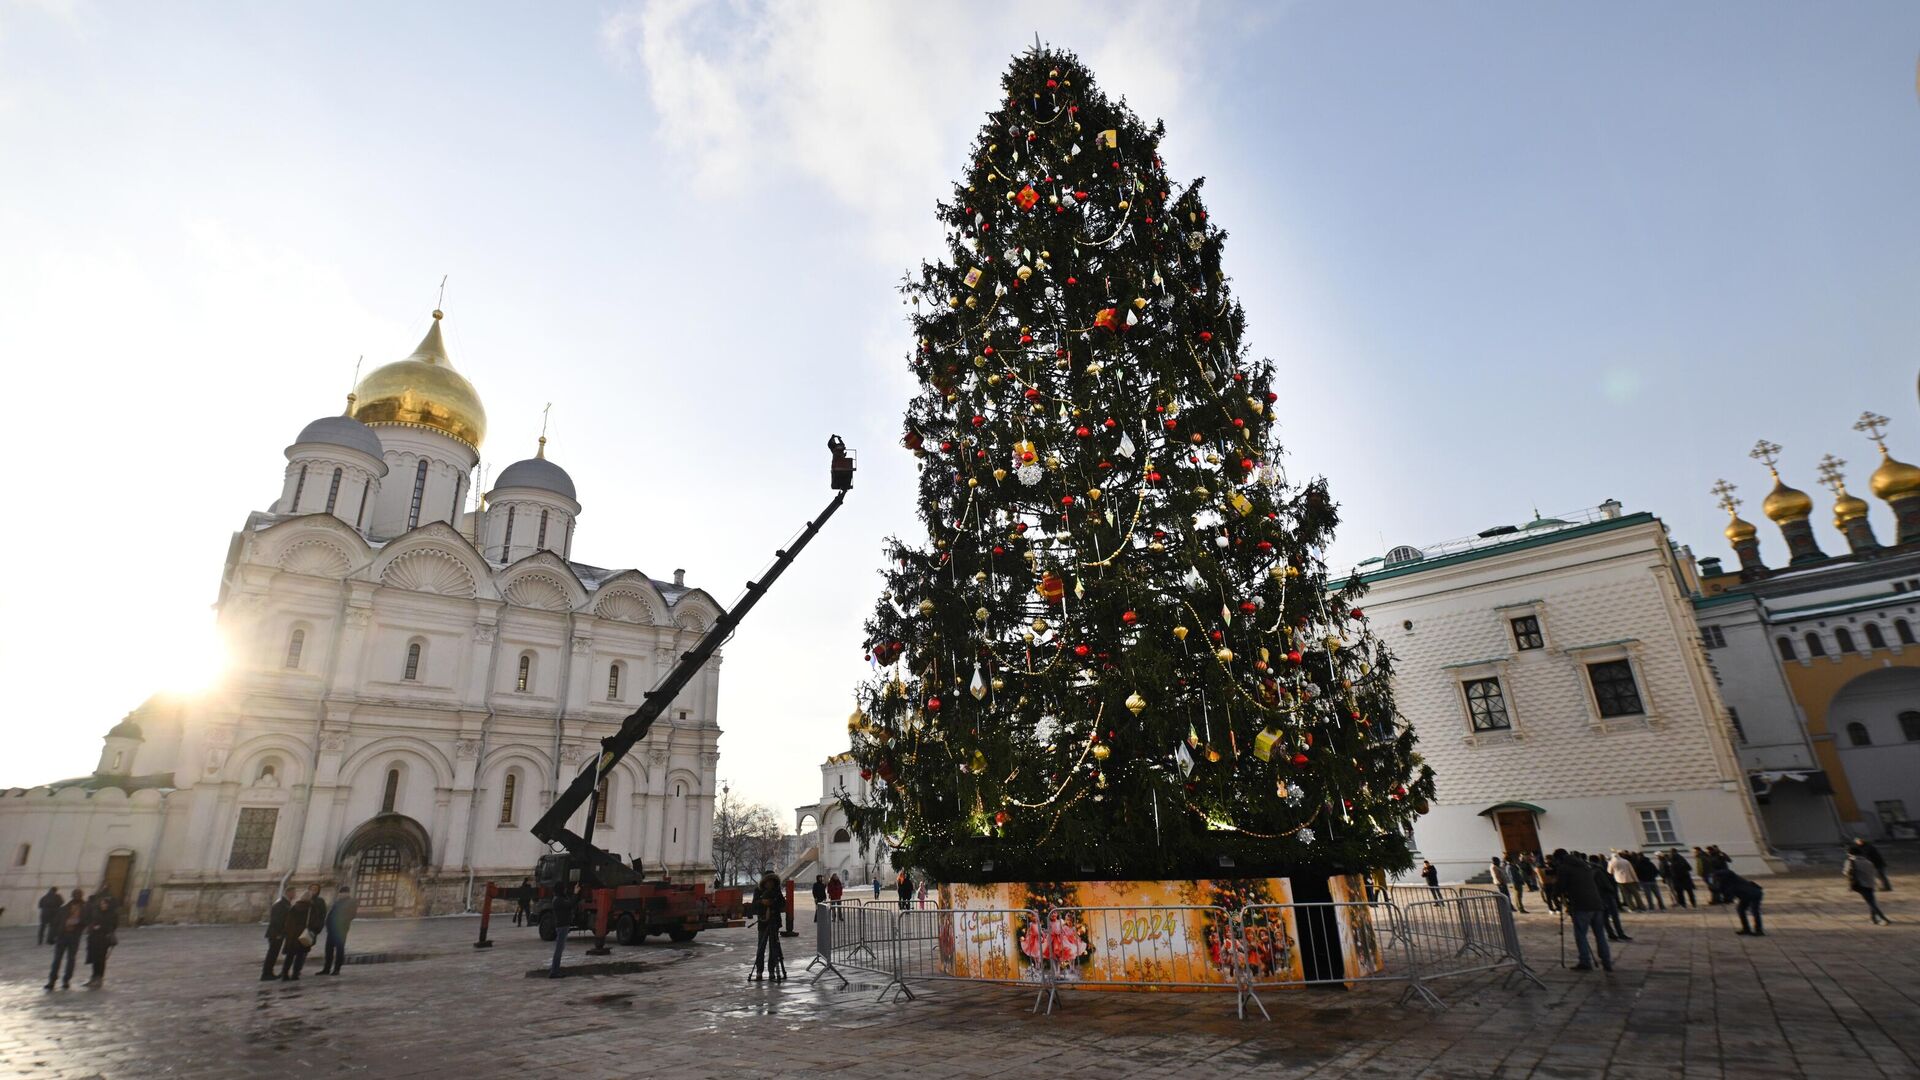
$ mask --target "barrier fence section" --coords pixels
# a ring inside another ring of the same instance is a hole
[[[1522,959],[1511,907],[1499,895],[1476,891],[1435,900],[1425,885],[1396,897],[1392,887],[1381,899],[1253,905],[1236,909],[1215,906],[1065,907],[1042,909],[947,909],[878,901],[821,908],[816,915],[818,954],[808,966],[846,981],[842,968],[887,976],[879,997],[914,999],[913,984],[940,981],[1013,985],[1035,989],[1033,1010],[1051,1012],[1063,989],[1119,987],[1233,991],[1241,1018],[1250,1003],[1269,1020],[1259,990],[1320,984],[1402,983],[1404,1000],[1417,998],[1436,1010],[1446,1006],[1427,984],[1432,979],[1503,969],[1544,986]]]

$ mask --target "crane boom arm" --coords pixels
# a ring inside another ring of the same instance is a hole
[[[847,491],[839,490],[821,515],[809,523],[788,547],[777,551],[773,562],[758,580],[748,582],[742,596],[731,609],[722,613],[711,628],[644,697],[642,704],[622,722],[620,729],[602,740],[602,752],[582,770],[531,829],[532,834],[546,844],[560,843],[573,855],[594,864],[618,859],[594,847],[591,841],[593,816],[589,816],[585,837],[566,828],[567,821],[597,793],[599,779],[644,739],[657,719],[732,633],[739,623],[844,502]]]

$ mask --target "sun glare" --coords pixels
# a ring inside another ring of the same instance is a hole
[[[226,642],[211,619],[177,626],[173,633],[160,637],[151,648],[149,657],[154,678],[150,691],[182,695],[198,694],[212,687],[230,666],[231,658]]]

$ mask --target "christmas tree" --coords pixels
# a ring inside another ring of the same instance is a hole
[[[1278,873],[1300,866],[1401,869],[1410,864],[1404,826],[1432,794],[1432,779],[1392,706],[1389,659],[1358,609],[1359,582],[1330,585],[1321,555],[1338,518],[1323,480],[1290,483],[1282,467],[1272,419],[1280,396],[1270,363],[1247,357],[1244,315],[1221,268],[1225,234],[1207,217],[1199,183],[1170,182],[1157,151],[1164,132],[1103,95],[1074,55],[1039,48],[1015,60],[951,200],[940,204],[948,254],[906,282],[917,339],[910,363],[921,387],[906,413],[902,444],[918,458],[924,542],[887,541],[886,588],[866,628],[874,673],[850,722],[854,754],[877,794],[846,809],[861,836],[896,840],[896,860],[942,881],[1188,878]]]

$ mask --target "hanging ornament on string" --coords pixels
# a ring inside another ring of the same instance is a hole
[[[980,666],[976,663],[969,689],[970,694],[977,700],[984,700],[988,693],[988,688]]]
[[[1190,777],[1194,768],[1194,761],[1185,743],[1176,744],[1176,749],[1174,755],[1176,763],[1184,777]]]

